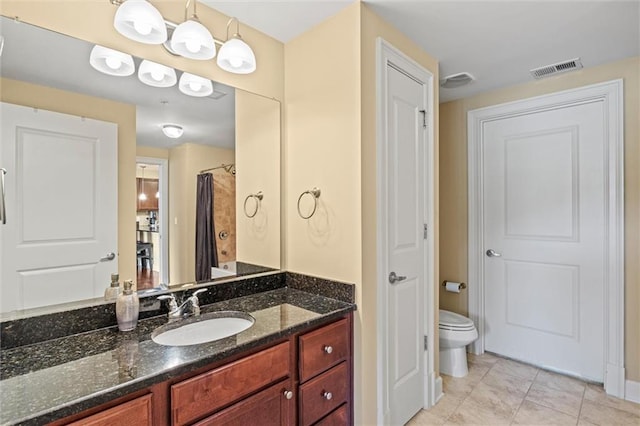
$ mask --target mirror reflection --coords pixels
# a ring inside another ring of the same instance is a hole
[[[0,23],[4,44],[1,57],[3,140],[0,152],[0,167],[7,168],[6,185],[7,225],[0,226],[0,271],[2,302],[0,313],[100,297],[109,283],[111,273],[120,272],[120,280],[135,278],[140,291],[269,271],[280,267],[279,192],[280,103],[215,82],[205,96],[191,96],[176,85],[167,87],[146,83],[165,79],[164,73],[149,71],[148,61],[132,57],[135,73],[123,76],[110,75],[89,64],[95,45],[2,17]],[[36,137],[7,138],[20,124],[8,130],[6,104],[19,104],[45,123],[47,114],[61,113],[84,129],[90,123],[105,127],[104,133],[86,133],[66,127],[47,133],[34,124]],[[116,69],[127,62],[104,59],[104,64]],[[203,93],[194,81],[186,86],[194,93]],[[20,260],[20,255],[30,259],[48,259],[42,264]],[[175,69],[177,82],[190,75]],[[102,152],[110,142],[116,150]]]

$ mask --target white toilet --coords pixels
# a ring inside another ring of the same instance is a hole
[[[472,320],[456,313],[445,310],[439,310],[439,332],[440,356],[439,361],[441,373],[454,377],[463,377],[468,374],[468,370],[466,352],[466,346],[474,341],[478,338],[478,333]]]

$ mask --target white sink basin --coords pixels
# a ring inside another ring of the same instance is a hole
[[[246,313],[237,311],[224,311],[222,312],[214,312],[191,318],[167,324],[156,329],[152,334],[152,340],[158,344],[168,346],[184,346],[200,344],[214,341],[235,335],[249,328],[254,324],[255,320],[252,316]]]

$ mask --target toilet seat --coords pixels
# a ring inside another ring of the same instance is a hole
[[[444,310],[440,310],[439,325],[439,330],[462,331],[470,331],[475,329],[475,326],[472,320],[456,313]]]

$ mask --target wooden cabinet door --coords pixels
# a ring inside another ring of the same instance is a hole
[[[212,426],[216,425],[235,426],[252,426],[256,425],[267,426],[293,426],[295,422],[295,409],[296,405],[295,396],[295,392],[290,380],[284,380],[248,398],[247,398],[228,408],[197,423],[195,426]],[[291,396],[290,400],[286,397]]]
[[[137,196],[137,211],[152,210],[158,210],[158,199],[156,196],[159,190],[159,181],[156,179],[146,179],[136,178]],[[143,191],[147,196],[146,200],[140,200],[140,195]]]
[[[152,426],[152,395],[146,395],[116,406],[72,423],[73,426],[112,426],[116,425],[129,426]]]

